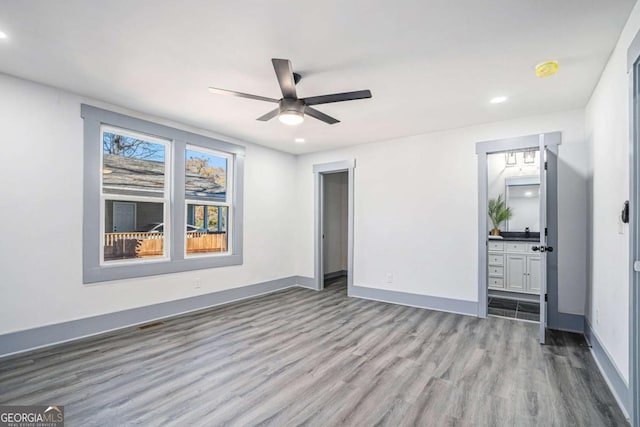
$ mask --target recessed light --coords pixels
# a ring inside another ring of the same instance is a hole
[[[295,137],[294,142],[299,143],[305,143],[305,139],[303,138],[296,138]]]
[[[491,99],[490,102],[492,104],[497,104],[504,103],[506,100],[507,102],[508,97],[504,96],[499,96]]]
[[[7,34],[1,31],[0,32],[0,39],[6,39],[8,37]]]

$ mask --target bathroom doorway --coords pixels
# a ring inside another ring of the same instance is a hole
[[[557,318],[557,146],[560,142],[560,133],[551,133],[510,139],[477,143],[479,169],[479,317],[496,316],[539,324],[539,342],[544,343],[549,320]]]
[[[539,251],[534,251],[540,240],[540,151],[535,149],[492,153],[487,155],[488,183],[488,226],[492,230],[488,236],[488,315],[533,322],[540,322],[540,295],[541,283]]]

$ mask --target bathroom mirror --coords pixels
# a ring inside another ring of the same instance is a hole
[[[509,177],[505,179],[505,194],[506,204],[512,211],[512,215],[511,219],[507,221],[507,231],[524,231],[528,227],[531,232],[540,232],[540,226],[539,208],[540,198],[540,187],[539,176],[527,176]]]

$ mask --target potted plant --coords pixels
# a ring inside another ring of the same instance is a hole
[[[502,199],[502,195],[500,195],[494,199],[490,199],[488,205],[488,215],[492,222],[494,227],[491,231],[491,235],[496,236],[500,235],[499,225],[503,222],[510,219],[512,216],[512,212],[511,208],[507,207],[504,200]]]

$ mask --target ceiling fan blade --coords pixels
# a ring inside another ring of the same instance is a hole
[[[370,90],[360,90],[362,91],[357,91],[341,93],[326,95],[304,98],[303,100],[306,105],[315,105],[346,101],[362,99],[371,98],[372,96]]]
[[[277,78],[284,98],[297,99],[296,87],[295,86],[295,81],[291,64],[290,60],[284,59],[279,59],[273,58],[272,61]]]
[[[207,89],[212,93],[224,95],[228,95],[238,97],[269,102],[277,103],[280,101],[275,99],[266,97],[239,92],[228,90],[211,87]]]
[[[308,106],[306,106],[305,109],[305,114],[324,122],[331,125],[331,124],[335,124],[340,122],[340,121],[315,109]]]
[[[270,119],[277,117],[281,109],[277,108],[273,110],[258,118],[257,119],[257,120],[261,121],[265,121],[272,120]]]

